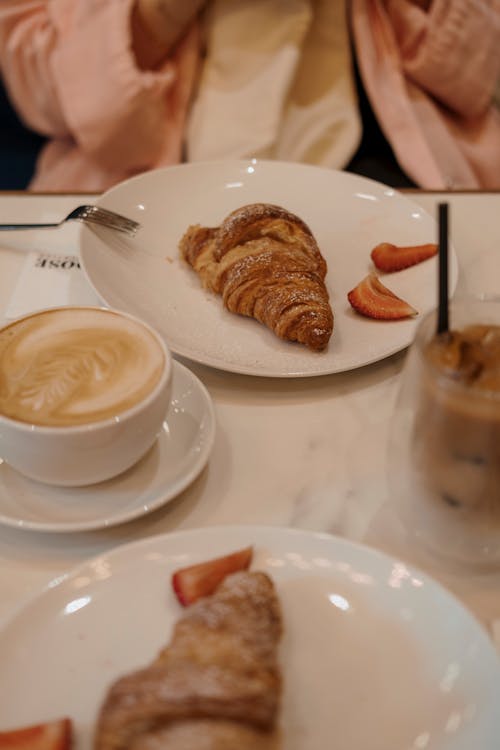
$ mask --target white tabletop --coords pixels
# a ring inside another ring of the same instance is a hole
[[[193,484],[169,505],[136,521],[102,531],[66,534],[40,533],[0,526],[0,620],[8,619],[26,600],[81,561],[123,543],[154,534],[181,529],[230,524],[260,524],[290,526],[333,533],[376,547],[425,569],[457,594],[493,634],[500,617],[499,574],[453,574],[409,544],[387,502],[386,451],[389,424],[405,354],[401,353],[376,364],[343,374],[296,380],[254,378],[236,375],[185,362],[207,387],[215,406],[217,422],[216,442],[207,467]],[[452,240],[458,255],[460,270],[458,292],[498,293],[500,276],[500,193],[443,194],[414,192],[411,197],[433,214],[438,201],[449,201]],[[27,249],[61,252],[76,248],[74,226],[56,230],[0,235],[0,321],[4,316]],[[0,194],[0,222],[51,221],[65,215],[70,209],[92,197],[73,196]]]

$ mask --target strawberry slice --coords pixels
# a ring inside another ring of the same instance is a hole
[[[34,725],[27,726],[7,731],[0,732],[0,750],[70,750],[72,739],[72,720],[66,717]]]
[[[395,272],[412,266],[422,262],[432,257],[437,254],[438,248],[437,244],[431,243],[413,246],[399,246],[389,243],[380,243],[371,251],[371,257],[376,268],[385,272]]]
[[[202,597],[211,595],[226,576],[237,571],[249,569],[253,554],[253,549],[251,546],[225,556],[177,570],[172,577],[172,586],[179,601],[183,606],[187,606]]]
[[[353,289],[347,295],[349,301],[352,307],[359,313],[367,317],[385,320],[395,320],[417,315],[419,313],[406,302],[397,296],[381,283],[378,277],[374,274],[369,274]]]

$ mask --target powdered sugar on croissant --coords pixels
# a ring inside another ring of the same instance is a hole
[[[222,296],[225,307],[232,312],[255,318],[270,328],[280,338],[301,343],[316,351],[325,350],[333,330],[333,316],[325,283],[327,266],[310,229],[300,218],[283,208],[270,204],[259,203],[244,206],[230,213],[219,227],[190,226],[180,241],[180,253],[199,275],[205,287]]]
[[[185,610],[175,626],[169,643],[148,666],[122,676],[109,688],[100,712],[95,735],[94,750],[277,750],[281,745],[277,720],[281,699],[282,681],[278,658],[278,646],[282,631],[281,608],[273,582],[265,573],[243,571],[228,576],[219,586],[213,595],[199,600]]]

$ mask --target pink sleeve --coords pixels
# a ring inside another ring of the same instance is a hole
[[[351,0],[353,40],[363,85],[381,128],[402,168],[421,187],[433,189],[459,188],[470,189],[498,187],[500,171],[500,114],[493,102],[494,88],[500,72],[500,0],[432,0],[428,12],[409,0]]]
[[[386,10],[394,31],[401,57],[401,64],[407,77],[452,110],[465,117],[474,117],[485,112],[489,106],[500,74],[500,0],[433,0],[427,13],[409,0],[386,0]]]
[[[194,33],[188,33],[174,56],[156,72],[139,70],[131,47],[130,17],[132,0],[2,0],[0,12],[0,64],[9,94],[20,115],[32,128],[50,136],[75,140],[82,151],[101,164],[115,167],[118,158],[123,169],[137,169],[152,163],[163,147],[166,123],[179,121],[178,113],[169,110],[187,106],[188,96],[194,77],[197,55],[197,40]]]

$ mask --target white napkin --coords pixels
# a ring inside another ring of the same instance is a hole
[[[78,255],[74,253],[58,254],[37,251],[28,253],[5,313],[6,319],[14,319],[38,310],[67,305],[98,305],[103,304],[87,282],[80,265]]]

